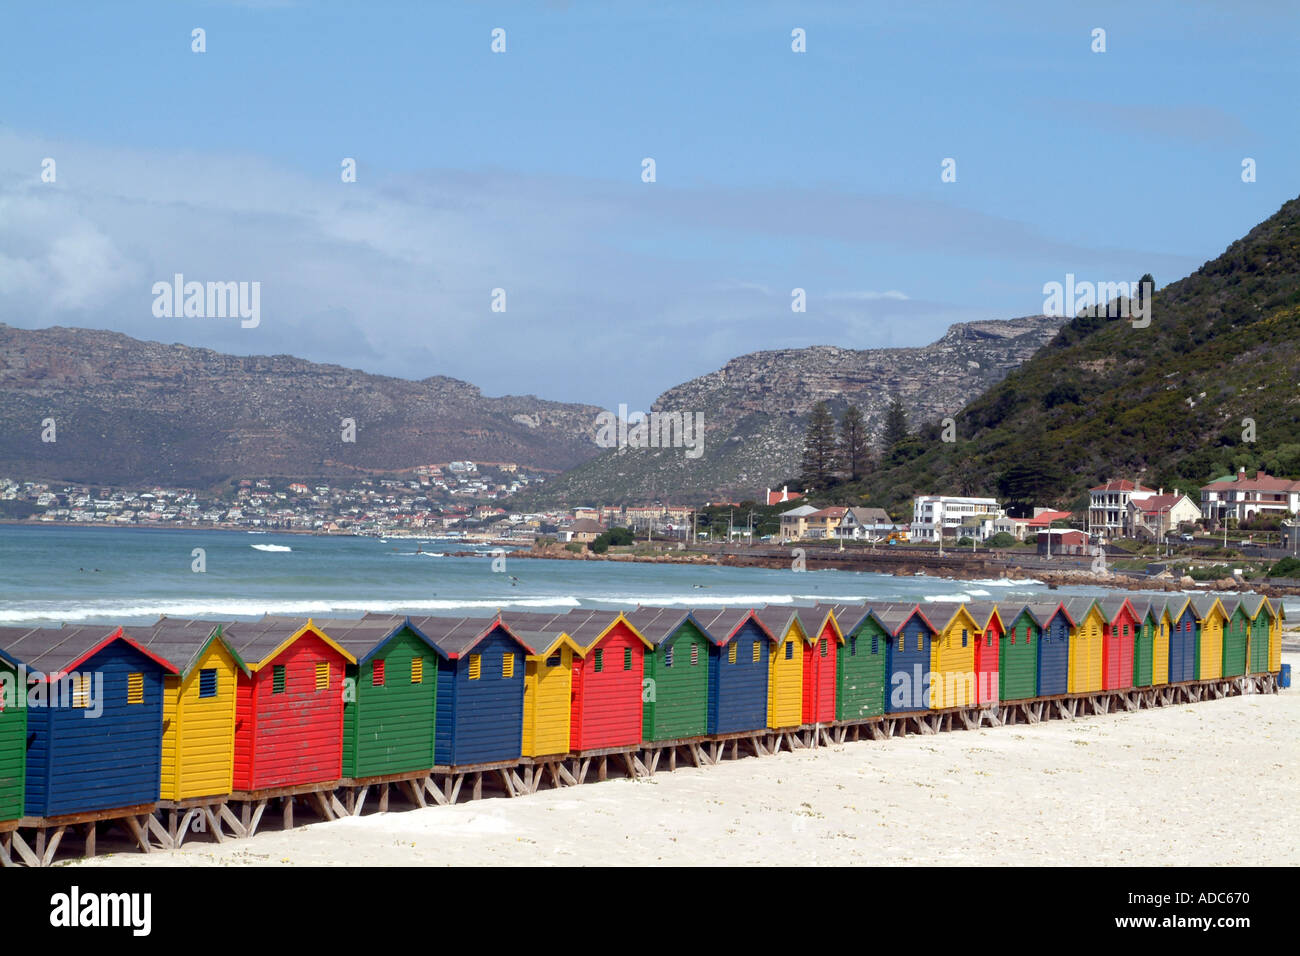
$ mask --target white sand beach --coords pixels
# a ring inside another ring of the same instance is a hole
[[[1291,813],[1300,784],[1300,694],[1293,688],[1276,695],[1244,697],[1067,721],[856,743],[661,773],[642,781],[620,779],[521,797],[374,814],[214,844],[205,836],[175,852],[117,853],[72,865],[576,865],[861,864],[1295,865],[1300,859]],[[1286,650],[1283,661],[1300,665],[1300,651]]]

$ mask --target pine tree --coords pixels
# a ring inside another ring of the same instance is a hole
[[[841,417],[839,440],[839,468],[848,475],[850,481],[857,482],[863,477],[867,469],[869,457],[869,450],[865,420],[860,410],[855,406],[849,405]]]
[[[882,441],[882,447],[887,452],[895,446],[909,437],[910,431],[906,411],[901,402],[896,398],[891,400],[887,410]]]
[[[808,490],[822,490],[833,484],[833,470],[835,466],[837,448],[834,418],[825,402],[819,402],[813,407],[805,437],[801,469],[801,482]]]

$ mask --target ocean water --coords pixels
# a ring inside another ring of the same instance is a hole
[[[0,526],[0,625],[133,624],[151,623],[161,615],[225,620],[257,618],[267,613],[325,617],[358,617],[367,611],[487,617],[500,609],[566,610],[579,607],[631,608],[637,605],[722,606],[863,601],[1014,600],[1108,593],[1103,588],[1065,587],[1049,592],[1044,584],[1006,579],[966,581],[833,570],[805,571],[597,561],[537,560],[505,556],[504,571],[494,571],[491,549],[480,546],[481,557],[449,557],[448,552],[469,549],[464,543],[431,538],[423,540],[212,531],[18,526]],[[194,549],[203,549],[204,572],[194,571]]]

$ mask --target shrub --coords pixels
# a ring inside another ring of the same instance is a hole
[[[1268,577],[1291,578],[1295,578],[1300,577],[1300,560],[1295,557],[1285,557],[1274,563],[1268,573]]]
[[[991,548],[1003,548],[1014,547],[1019,543],[1017,538],[1013,535],[1007,532],[999,532],[988,539],[987,546]]]

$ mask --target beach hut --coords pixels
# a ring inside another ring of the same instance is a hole
[[[710,664],[709,715],[707,733],[713,735],[759,731],[767,728],[768,682],[773,648],[778,642],[766,628],[753,610],[732,608],[718,609],[701,608],[694,611],[696,619],[710,638]]]
[[[932,602],[924,605],[925,616],[938,629],[931,646],[931,683],[930,706],[934,709],[941,709],[973,706],[976,700],[975,675],[975,634],[979,629],[979,625],[963,604],[950,602]]]
[[[827,608],[799,607],[794,610],[800,621],[800,628],[805,638],[803,649],[804,660],[802,679],[802,724],[832,723],[836,718],[836,703],[838,651],[844,640],[834,614]]]
[[[1103,629],[1106,623],[1105,616],[1098,602],[1090,598],[1069,599],[1065,603],[1075,624],[1070,640],[1068,692],[1072,694],[1094,693],[1102,689]]]
[[[241,658],[225,639],[222,625],[211,622],[163,617],[146,631],[137,631],[140,645],[176,666],[177,672],[164,678],[163,724],[160,799],[174,801],[228,794],[232,791],[237,689],[241,674],[246,680],[252,675]]]
[[[1069,610],[1063,602],[1033,602],[1027,605],[1042,627],[1037,656],[1038,676],[1037,695],[1046,697],[1059,696],[1069,693],[1069,675],[1070,647],[1077,625]]]
[[[0,649],[8,662],[26,666],[28,715],[24,807],[26,816],[49,817],[156,804],[160,789],[164,677],[177,673],[174,665],[143,648],[118,628],[82,626],[62,628],[0,628]]]
[[[705,736],[708,732],[710,648],[711,642],[706,630],[691,612],[678,609],[656,608],[639,608],[626,615],[626,620],[648,643],[645,660],[642,737],[644,741],[678,740]]]
[[[240,793],[335,781],[342,776],[343,711],[343,684],[347,666],[356,660],[310,621],[270,616],[254,622],[239,622],[223,627],[225,641],[246,664],[248,675],[239,674],[237,690],[233,791]]]
[[[1102,639],[1102,689],[1109,690],[1127,689],[1133,687],[1134,659],[1134,648],[1140,619],[1128,598],[1122,597],[1108,598],[1097,602],[1103,616]]]
[[[522,756],[525,657],[537,652],[498,618],[457,618],[423,617],[410,622],[437,651],[437,676],[434,763],[439,767],[460,767],[516,761]]]
[[[1209,594],[1192,599],[1199,622],[1199,642],[1197,646],[1197,667],[1195,676],[1197,680],[1219,679],[1222,675],[1224,626],[1229,618],[1220,599]]]
[[[1160,686],[1169,683],[1170,665],[1170,642],[1173,626],[1170,603],[1169,599],[1161,599],[1152,602],[1152,612],[1156,618],[1153,633],[1152,656],[1152,686]]]
[[[1155,637],[1160,625],[1159,603],[1147,598],[1141,598],[1132,603],[1138,622],[1133,648],[1132,683],[1133,687],[1149,687],[1153,684]]]
[[[974,703],[983,706],[1001,700],[999,687],[1000,681],[1001,648],[1005,635],[1005,623],[995,602],[971,602],[966,604],[966,610],[976,622],[977,628],[973,636],[975,644],[974,659],[975,687],[976,697]]]
[[[1033,605],[1024,604],[1017,610],[1007,609],[1005,613],[1010,621],[999,645],[999,699],[1005,701],[1024,700],[1038,695],[1038,656],[1044,622],[1040,621]]]
[[[1285,605],[1280,597],[1275,605],[1270,604],[1274,613],[1269,640],[1269,665],[1268,670],[1273,673],[1280,673],[1281,665],[1280,655],[1282,632],[1286,616]]]
[[[26,681],[20,679],[21,664],[0,648],[0,821],[14,820],[23,816],[26,763],[27,719],[26,697],[27,693]]]
[[[1263,595],[1247,595],[1240,601],[1240,606],[1246,615],[1249,622],[1247,641],[1248,672],[1252,674],[1265,673],[1269,672],[1269,658],[1270,636],[1274,614],[1273,606]]]
[[[621,612],[576,610],[568,615],[573,623],[567,631],[582,652],[574,663],[571,720],[571,749],[577,753],[638,746],[643,740],[643,697],[646,654],[654,649]]]
[[[886,671],[888,679],[885,709],[888,714],[922,710],[928,708],[932,642],[937,631],[920,606],[905,604],[889,604],[884,606],[873,605],[872,610],[888,632]]]
[[[1169,609],[1170,630],[1169,653],[1169,683],[1176,683],[1194,680],[1196,672],[1196,652],[1198,644],[1198,619],[1196,610],[1190,598],[1178,598],[1170,602]]]
[[[1230,598],[1222,604],[1228,619],[1224,623],[1222,642],[1222,654],[1220,675],[1225,678],[1242,676],[1247,672],[1249,635],[1252,621],[1246,607],[1245,598]]]
[[[886,664],[889,633],[885,625],[867,605],[818,605],[818,611],[824,608],[833,614],[844,638],[837,648],[838,659],[836,669],[836,720],[852,721],[881,716],[884,712],[886,692]]]
[[[437,648],[408,618],[368,616],[361,620],[315,620],[313,624],[356,661],[347,664],[343,706],[341,776],[351,780],[428,770],[434,766],[437,690]]]
[[[534,651],[526,656],[522,741],[522,754],[527,757],[566,755],[570,749],[570,733],[573,662],[581,651],[568,635],[565,627],[572,622],[568,615],[513,611],[501,613],[501,621]]]
[[[799,727],[803,722],[803,670],[805,659],[803,648],[805,641],[803,626],[793,608],[769,605],[757,613],[766,630],[778,639],[770,659],[768,691],[767,726],[774,730]]]

